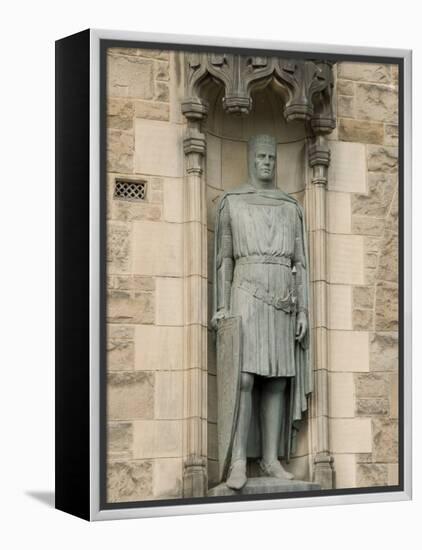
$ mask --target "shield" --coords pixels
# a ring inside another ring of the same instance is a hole
[[[231,317],[219,321],[217,333],[217,366],[218,424],[217,429],[219,469],[219,477],[220,481],[225,479],[229,468],[239,406],[239,399],[241,363],[241,317]]]

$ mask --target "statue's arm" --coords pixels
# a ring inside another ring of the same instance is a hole
[[[228,200],[224,200],[220,212],[217,218],[218,228],[216,226],[216,280],[214,284],[216,284],[216,297],[217,301],[215,318],[221,318],[229,315],[230,310],[231,290],[233,275],[234,262],[233,255],[233,248],[230,215]]]
[[[297,306],[297,313],[301,312],[308,313],[308,307],[307,270],[304,238],[303,233],[302,222],[298,215],[296,222],[294,255],[293,264],[296,270],[296,284]]]

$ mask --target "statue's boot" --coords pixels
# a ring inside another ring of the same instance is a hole
[[[246,460],[238,459],[231,465],[228,477],[226,481],[226,485],[230,488],[235,490],[239,490],[245,485],[247,481],[246,472]]]
[[[266,464],[261,460],[259,463],[261,470],[265,476],[278,478],[279,479],[291,480],[294,479],[294,475],[286,471],[278,460],[276,460],[270,464]]]

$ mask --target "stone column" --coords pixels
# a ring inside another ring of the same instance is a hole
[[[185,458],[183,480],[183,497],[205,496],[207,489],[207,306],[207,241],[205,184],[203,176],[203,169],[206,146],[205,136],[200,132],[200,121],[190,121],[184,139],[185,169],[184,196],[184,216],[185,224],[184,247],[184,325],[184,360],[185,366],[184,395],[184,432],[183,441]]]
[[[328,168],[330,160],[330,152],[326,138],[322,135],[317,135],[311,139],[308,149],[308,156],[309,164],[312,169],[311,185],[308,191],[307,202],[308,222],[311,266],[311,281],[313,302],[312,311],[314,374],[314,391],[311,398],[311,408],[312,446],[314,454],[314,464],[313,481],[317,482],[324,489],[333,488],[333,458],[330,454],[329,445],[328,392],[328,324],[327,320],[328,302],[327,249],[327,207],[326,188],[328,180]]]

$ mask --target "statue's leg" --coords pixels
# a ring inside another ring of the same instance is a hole
[[[284,479],[292,479],[293,475],[285,471],[278,460],[278,453],[279,447],[286,386],[286,378],[271,378],[264,381],[261,393],[261,423],[262,445],[262,456],[261,467],[267,475]]]
[[[277,460],[280,437],[283,405],[284,394],[286,386],[286,378],[272,378],[265,380],[262,386],[261,395],[261,423],[262,445],[262,457],[265,463],[269,464]]]
[[[232,455],[232,462],[238,459],[246,459],[246,452],[248,435],[251,418],[252,406],[252,392],[254,381],[254,375],[249,373],[241,373],[240,390],[240,397],[238,419],[237,426],[234,439]]]
[[[228,486],[234,489],[240,489],[246,482],[246,458],[248,434],[251,420],[252,406],[252,392],[254,381],[254,375],[249,373],[241,373],[239,410],[238,415],[237,425],[234,438],[230,471],[226,482]]]

